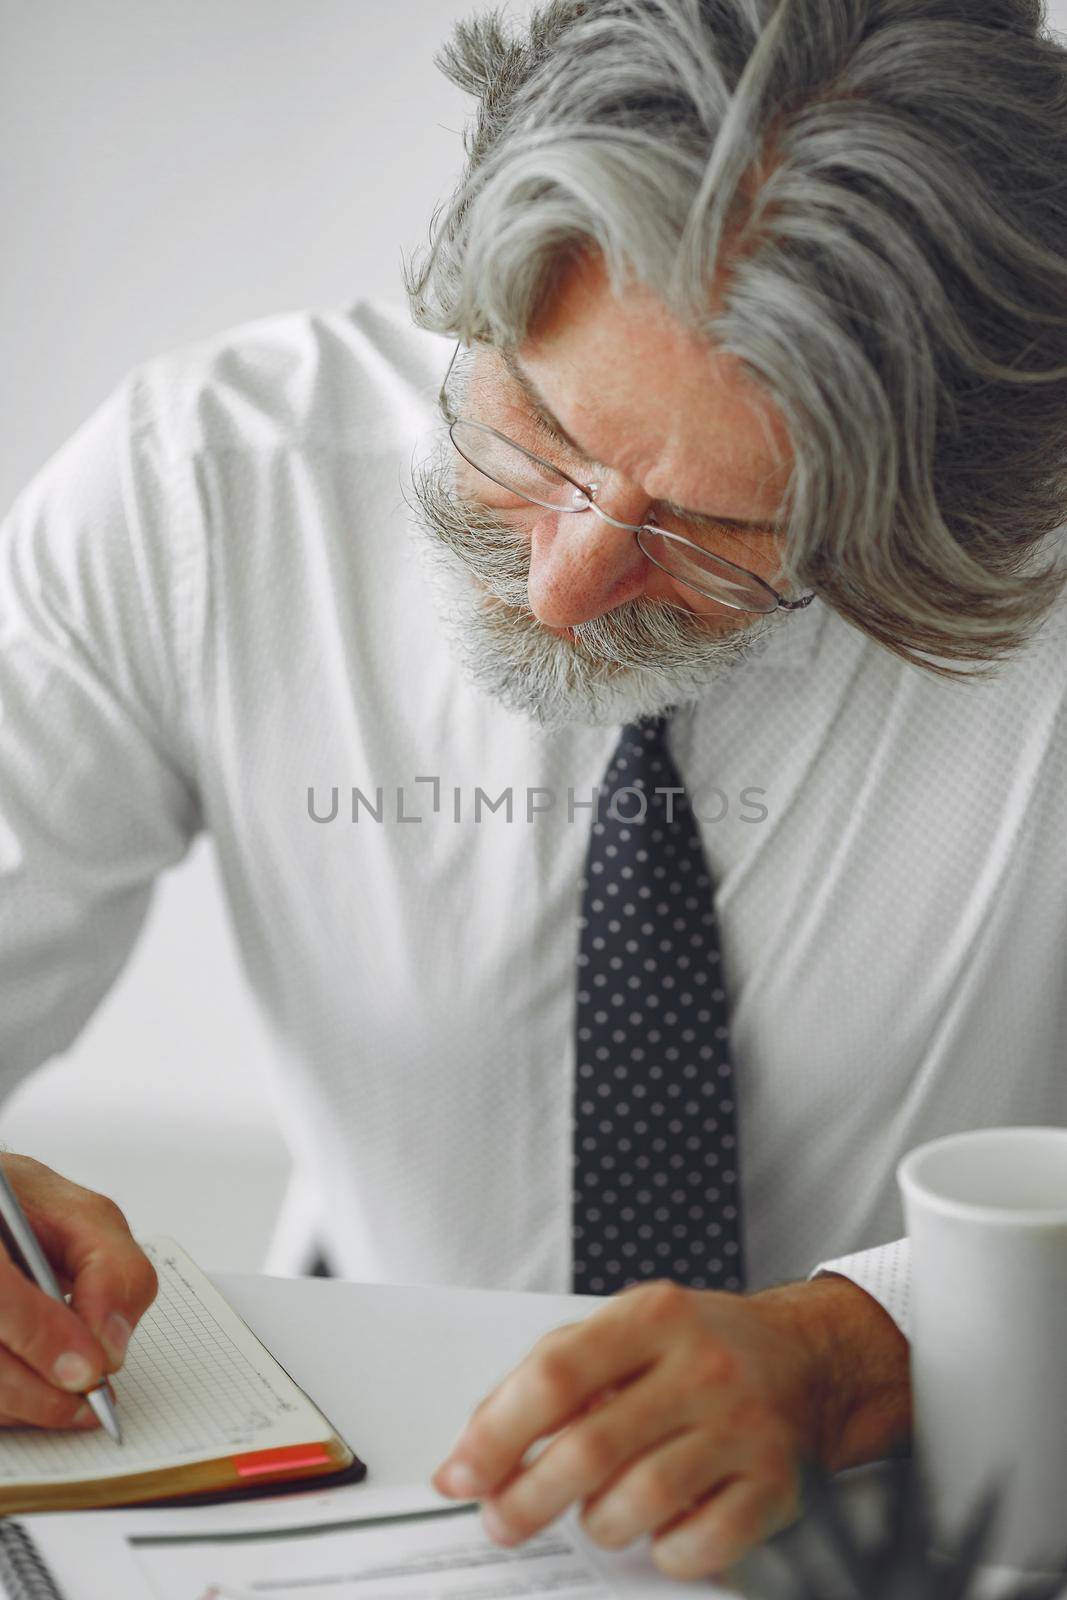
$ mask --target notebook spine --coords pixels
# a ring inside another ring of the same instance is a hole
[[[0,1592],[6,1600],[63,1600],[61,1593],[28,1534],[18,1523],[5,1520],[0,1522]]]

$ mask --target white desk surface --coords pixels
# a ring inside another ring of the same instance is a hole
[[[367,1484],[389,1488],[425,1486],[431,1498],[437,1495],[429,1481],[477,1404],[525,1355],[543,1332],[590,1315],[605,1303],[602,1297],[412,1286],[399,1287],[310,1278],[288,1279],[232,1274],[212,1275],[220,1290],[282,1365],[319,1406],[368,1467]],[[726,1589],[707,1579],[681,1583],[656,1573],[640,1544],[624,1552],[604,1552],[610,1564],[628,1568],[635,1562],[647,1563],[648,1592],[726,1594]],[[740,1589],[729,1591],[755,1597],[763,1592],[759,1572],[744,1562],[734,1575]]]
[[[543,1332],[594,1313],[604,1302],[601,1298],[429,1287],[397,1287],[318,1279],[287,1279],[215,1273],[215,1284],[287,1371],[315,1401],[368,1467],[367,1485],[385,1489],[425,1487],[430,1502],[447,1503],[428,1482],[477,1404],[525,1355]],[[624,1552],[603,1553],[619,1577],[631,1570],[627,1593],[726,1595],[727,1589],[707,1579],[681,1583],[658,1574],[639,1544]],[[729,1593],[761,1594],[752,1575],[742,1566]]]
[[[593,1313],[604,1301],[591,1297],[413,1286],[399,1287],[316,1279],[290,1279],[216,1273],[217,1286],[275,1356],[320,1407],[369,1467],[367,1483],[385,1488],[424,1486],[435,1495],[428,1481],[480,1399],[522,1359],[543,1332]],[[984,1600],[996,1600],[1012,1579],[989,1568],[978,1591]],[[850,1474],[855,1494],[865,1502],[878,1468]],[[738,1573],[746,1593],[755,1592],[747,1563]],[[692,1586],[675,1583],[670,1586],[680,1595]]]
[[[426,1484],[479,1401],[518,1363],[544,1331],[593,1313],[603,1302],[599,1297],[555,1295],[447,1288],[370,1285],[315,1278],[291,1279],[217,1273],[216,1285],[276,1358],[323,1411],[369,1467],[368,1480],[382,1486]]]

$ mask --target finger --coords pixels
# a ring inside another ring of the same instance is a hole
[[[156,1289],[154,1270],[131,1236],[123,1214],[112,1200],[73,1183],[33,1158],[7,1153],[3,1158],[4,1167],[17,1192],[32,1227],[62,1283],[69,1283],[75,1310],[106,1350],[108,1370],[114,1371],[121,1363],[130,1331],[154,1297]]]
[[[722,1450],[710,1446],[707,1435],[692,1429],[685,1429],[632,1457],[621,1470],[585,1505],[579,1521],[591,1539],[606,1549],[621,1549],[638,1537],[664,1528],[717,1485],[721,1484],[737,1470],[737,1462]]]
[[[91,1407],[82,1395],[66,1393],[46,1382],[22,1361],[6,1350],[0,1350],[0,1425],[21,1427],[32,1426],[50,1429],[90,1429],[98,1425]]]
[[[699,1578],[721,1573],[740,1560],[747,1551],[793,1519],[797,1511],[795,1482],[791,1474],[755,1479],[746,1476],[732,1480],[652,1542],[650,1552],[654,1564],[668,1576],[680,1579]]]
[[[61,1301],[52,1299],[27,1278],[6,1256],[0,1259],[0,1344],[48,1383],[64,1391],[83,1394],[101,1380],[106,1369],[107,1355],[79,1317]]]
[[[685,1393],[664,1383],[658,1366],[615,1394],[610,1403],[589,1408],[486,1502],[486,1525],[500,1543],[519,1542],[546,1526],[574,1502],[594,1495],[646,1448],[662,1443],[684,1426]],[[673,1512],[691,1501],[696,1491],[692,1490],[670,1508]]]
[[[60,1270],[70,1278],[72,1306],[87,1328],[96,1334],[106,1353],[108,1372],[120,1368],[134,1327],[155,1298],[158,1282],[154,1267],[134,1239],[119,1207],[105,1197],[82,1191],[89,1201],[53,1224],[52,1243]]]
[[[431,1481],[443,1492],[477,1496],[495,1490],[518,1468],[527,1450],[539,1438],[561,1428],[605,1386],[623,1383],[648,1369],[684,1318],[691,1321],[696,1317],[695,1296],[674,1283],[663,1281],[641,1286],[647,1293],[626,1295],[585,1320],[550,1331],[475,1411],[449,1456]]]

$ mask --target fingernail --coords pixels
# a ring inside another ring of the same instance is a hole
[[[89,1403],[84,1401],[76,1411],[73,1418],[74,1424],[78,1426],[98,1426],[99,1422]]]
[[[491,1505],[483,1504],[481,1514],[484,1528],[489,1537],[499,1544],[512,1544],[515,1540],[514,1534],[497,1511]]]
[[[471,1467],[461,1462],[456,1462],[445,1467],[437,1476],[439,1485],[444,1493],[462,1497],[474,1497],[480,1492],[481,1480]]]
[[[121,1365],[126,1353],[132,1331],[130,1324],[120,1313],[113,1312],[108,1315],[101,1333],[101,1342],[111,1362],[116,1366]]]
[[[74,1352],[65,1352],[58,1357],[53,1368],[53,1377],[58,1386],[70,1392],[83,1392],[94,1382],[95,1373],[86,1358]]]

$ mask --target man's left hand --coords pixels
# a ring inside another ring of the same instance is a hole
[[[498,1543],[518,1544],[556,1519],[572,1502],[582,1501],[582,1529],[600,1546],[618,1550],[644,1534],[652,1535],[651,1558],[663,1573],[684,1580],[721,1572],[798,1513],[799,1469],[805,1459],[833,1468],[858,1457],[855,1448],[826,1460],[826,1319],[830,1297],[867,1341],[895,1398],[887,1405],[885,1386],[877,1393],[879,1428],[907,1419],[907,1343],[881,1306],[845,1279],[829,1277],[748,1296],[688,1289],[667,1280],[647,1281],[616,1294],[587,1319],[551,1330],[480,1404],[432,1482],[441,1493],[482,1500],[485,1529]],[[535,1442],[555,1435],[529,1463],[523,1459]],[[833,1409],[845,1415],[843,1391]]]

